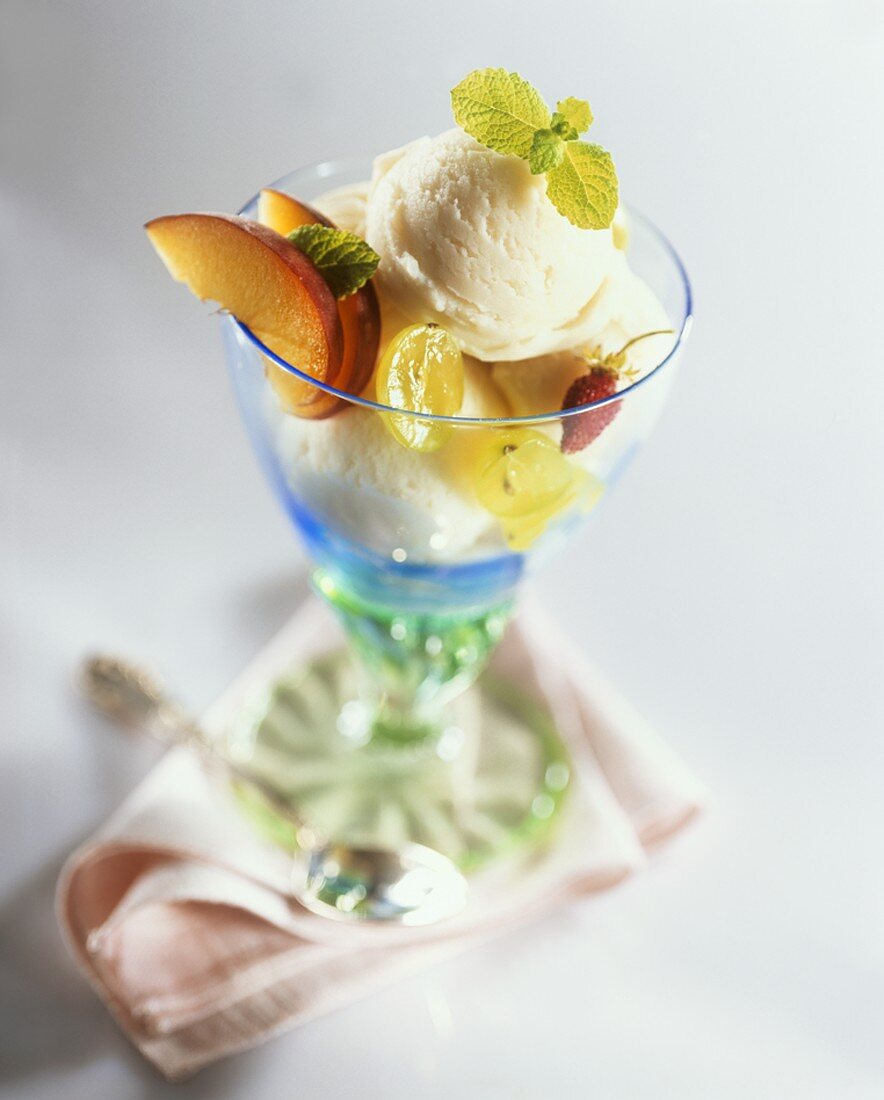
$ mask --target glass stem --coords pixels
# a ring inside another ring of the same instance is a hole
[[[437,738],[443,730],[445,707],[476,680],[498,642],[513,610],[510,603],[449,614],[408,613],[371,603],[341,587],[329,574],[319,569],[313,579],[318,592],[332,606],[343,626],[362,678],[362,698],[370,727],[367,740],[411,745]]]

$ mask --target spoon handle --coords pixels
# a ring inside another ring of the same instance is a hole
[[[163,743],[185,745],[196,750],[212,769],[246,784],[263,798],[272,810],[297,828],[299,845],[313,848],[318,842],[317,836],[294,811],[290,803],[269,784],[231,761],[216,748],[212,741],[181,705],[163,690],[159,682],[143,669],[122,659],[100,655],[86,659],[82,667],[80,681],[83,692],[96,708],[121,725],[148,733]]]
[[[145,670],[118,658],[101,655],[85,659],[81,670],[80,685],[84,694],[95,707],[122,726],[150,734],[156,739],[166,743],[209,743],[181,706],[163,691],[158,681]]]

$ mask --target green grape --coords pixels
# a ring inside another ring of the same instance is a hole
[[[503,532],[509,548],[519,552],[527,550],[546,529],[550,522],[572,507],[576,507],[585,513],[598,503],[604,491],[604,483],[581,468],[573,467],[570,483],[558,495],[543,506],[521,516],[510,517],[503,520]]]
[[[464,368],[460,348],[452,336],[442,327],[434,324],[420,324],[406,327],[390,342],[378,366],[376,385],[378,401],[389,406],[432,415],[455,415],[460,411],[464,394]],[[411,449],[428,452],[438,449],[451,433],[452,425],[385,413],[385,422],[397,441]]]
[[[548,505],[567,489],[573,477],[571,465],[554,442],[540,432],[526,429],[491,430],[488,441],[481,450],[476,466],[475,492],[481,504],[496,516],[507,518],[524,516]]]

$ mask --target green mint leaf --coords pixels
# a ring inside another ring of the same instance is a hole
[[[565,150],[563,137],[551,129],[536,130],[528,156],[528,161],[532,174],[540,174],[550,171],[562,162]]]
[[[288,234],[288,239],[313,262],[336,298],[343,298],[355,292],[373,276],[381,258],[363,239],[352,233],[316,224],[311,224],[298,227]]]
[[[451,91],[451,102],[455,120],[462,129],[482,144],[502,154],[514,155],[526,159],[530,153],[536,131],[549,128],[551,120],[550,112],[539,93],[516,73],[510,73],[500,67],[472,71]]]
[[[576,132],[575,136],[588,130],[593,120],[592,112],[588,102],[574,97],[570,97],[557,103],[557,113],[564,117],[568,123]]]
[[[564,115],[557,111],[552,114],[551,130],[560,136],[565,141],[575,140],[579,135],[577,130],[573,127]]]
[[[571,141],[564,144],[564,155],[560,164],[547,173],[547,193],[557,210],[580,228],[603,229],[611,225],[618,203],[617,177],[611,157],[602,147],[581,141]]]
[[[610,155],[601,147],[577,139],[592,125],[593,117],[588,101],[572,97],[559,101],[555,112],[551,113],[536,89],[516,73],[498,67],[473,71],[451,91],[451,100],[455,120],[462,129],[482,144],[502,154],[517,156],[528,161],[532,175],[547,174],[547,195],[558,211],[579,228],[602,229],[611,225],[618,203],[617,177]]]

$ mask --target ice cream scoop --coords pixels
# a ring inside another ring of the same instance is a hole
[[[485,148],[458,128],[432,138],[423,138],[376,160],[365,212],[366,238],[382,258],[377,281],[401,309],[415,320],[443,323],[469,354],[486,361],[518,360],[576,347],[599,330],[591,303],[609,275],[622,265],[622,254],[615,248],[611,230],[578,229],[557,211],[547,196],[545,176],[532,174],[526,162]]]

